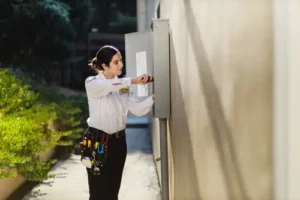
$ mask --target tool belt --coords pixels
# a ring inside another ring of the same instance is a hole
[[[88,127],[83,136],[82,142],[80,144],[80,148],[81,160],[82,164],[88,168],[95,175],[99,175],[101,174],[101,170],[107,160],[108,150],[109,141],[112,139],[117,139],[125,136],[125,130],[123,130],[113,134],[108,134],[100,130],[90,127]]]

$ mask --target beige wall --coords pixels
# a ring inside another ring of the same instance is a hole
[[[170,164],[171,192],[172,199],[179,200],[273,200],[272,129],[272,81],[273,65],[272,0],[239,1],[235,0],[217,1],[195,0],[161,0],[161,18],[169,18],[171,31],[171,110],[172,116],[169,122],[170,150],[171,160]],[[157,123],[153,122],[154,153],[155,157],[159,156]]]

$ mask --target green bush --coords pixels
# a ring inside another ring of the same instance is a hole
[[[56,102],[55,107],[56,112],[58,116],[59,121],[55,121],[56,129],[63,130],[72,130],[72,134],[62,137],[58,143],[59,144],[64,145],[71,144],[78,139],[81,139],[83,132],[83,130],[86,125],[86,120],[88,116],[88,109],[87,98],[85,94],[79,94],[75,96],[73,95],[69,96],[63,94],[54,88],[46,88],[43,86],[36,87],[35,89],[41,96],[40,100],[45,104],[48,104],[52,102]]]
[[[55,160],[46,161],[40,158],[38,153],[46,151],[58,145],[68,145],[72,144],[73,139],[80,136],[83,130],[81,118],[83,110],[76,106],[76,101],[63,96],[59,99],[59,94],[50,93],[47,97],[47,94],[39,93],[15,77],[6,70],[0,70],[0,151],[0,178],[9,177],[14,177],[18,175],[22,175],[28,180],[42,180],[48,177],[47,174]],[[57,98],[52,100],[50,96]]]

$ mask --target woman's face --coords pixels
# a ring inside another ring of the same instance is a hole
[[[121,54],[119,53],[115,54],[112,58],[111,63],[110,61],[109,67],[104,67],[107,72],[112,75],[118,76],[122,74],[123,63]]]

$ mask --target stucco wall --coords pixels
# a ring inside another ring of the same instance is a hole
[[[272,0],[248,1],[227,0],[223,1],[188,0],[161,0],[161,18],[170,18],[171,70],[171,112],[172,116],[169,122],[171,197],[176,200],[272,200],[273,196],[272,133],[272,97],[273,59]],[[153,134],[154,156],[159,156],[157,124],[154,120]]]

